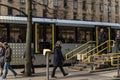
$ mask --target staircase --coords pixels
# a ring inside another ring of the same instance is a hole
[[[100,55],[101,52],[110,48],[113,48],[115,45],[114,46],[115,42],[114,40],[108,40],[103,43],[97,46],[95,46],[94,42],[96,41],[91,41],[84,44],[66,54],[66,60],[70,60],[75,57],[77,57],[77,60],[75,64],[70,67],[70,68],[78,70],[82,71],[80,70],[86,70],[95,69],[93,70],[104,68],[113,66],[112,63],[113,62],[114,62],[116,56],[120,55],[120,53],[118,53],[114,52],[105,54],[103,53]],[[101,50],[99,50],[97,49],[105,44],[109,45],[107,46]],[[85,46],[87,45],[89,46],[85,48],[81,50],[80,49],[84,46]],[[91,67],[92,64],[92,69]],[[90,45],[91,44],[93,45]],[[80,52],[77,52],[78,51]]]

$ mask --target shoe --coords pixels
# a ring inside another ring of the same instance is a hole
[[[24,71],[21,71],[21,73],[24,73]]]
[[[55,76],[51,76],[51,78],[58,78]]]
[[[15,73],[14,78],[16,78],[17,74],[18,73]]]
[[[67,73],[66,72],[64,76],[67,76],[69,74]]]
[[[33,71],[32,73],[34,74],[36,72]]]
[[[6,80],[6,78],[2,76],[2,80]]]

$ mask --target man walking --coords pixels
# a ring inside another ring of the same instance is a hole
[[[4,45],[5,51],[5,55],[4,59],[5,63],[4,64],[4,68],[3,72],[2,79],[6,79],[6,77],[8,73],[8,69],[12,72],[15,77],[17,74],[10,65],[11,59],[12,51],[8,44],[8,43],[5,42]]]

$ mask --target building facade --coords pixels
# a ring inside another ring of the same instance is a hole
[[[119,19],[120,13],[120,7],[119,9],[120,5],[119,6],[120,2],[119,0],[118,0],[34,0],[33,3],[32,8],[33,6],[33,16],[38,17],[46,17],[50,18],[67,19],[73,20],[90,21],[107,22],[120,23],[120,17]],[[0,0],[0,3],[9,5],[10,6],[15,7],[25,12],[26,12],[26,2],[27,4],[26,0]],[[0,15],[4,15],[6,16],[10,15],[15,16],[25,16],[22,13],[14,10],[13,9],[2,6],[0,6]]]

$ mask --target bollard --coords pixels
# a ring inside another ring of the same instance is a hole
[[[49,55],[51,52],[51,50],[49,49],[43,49],[43,55],[46,56],[46,80],[49,80]]]
[[[47,51],[46,56],[46,80],[49,80],[49,53]]]

